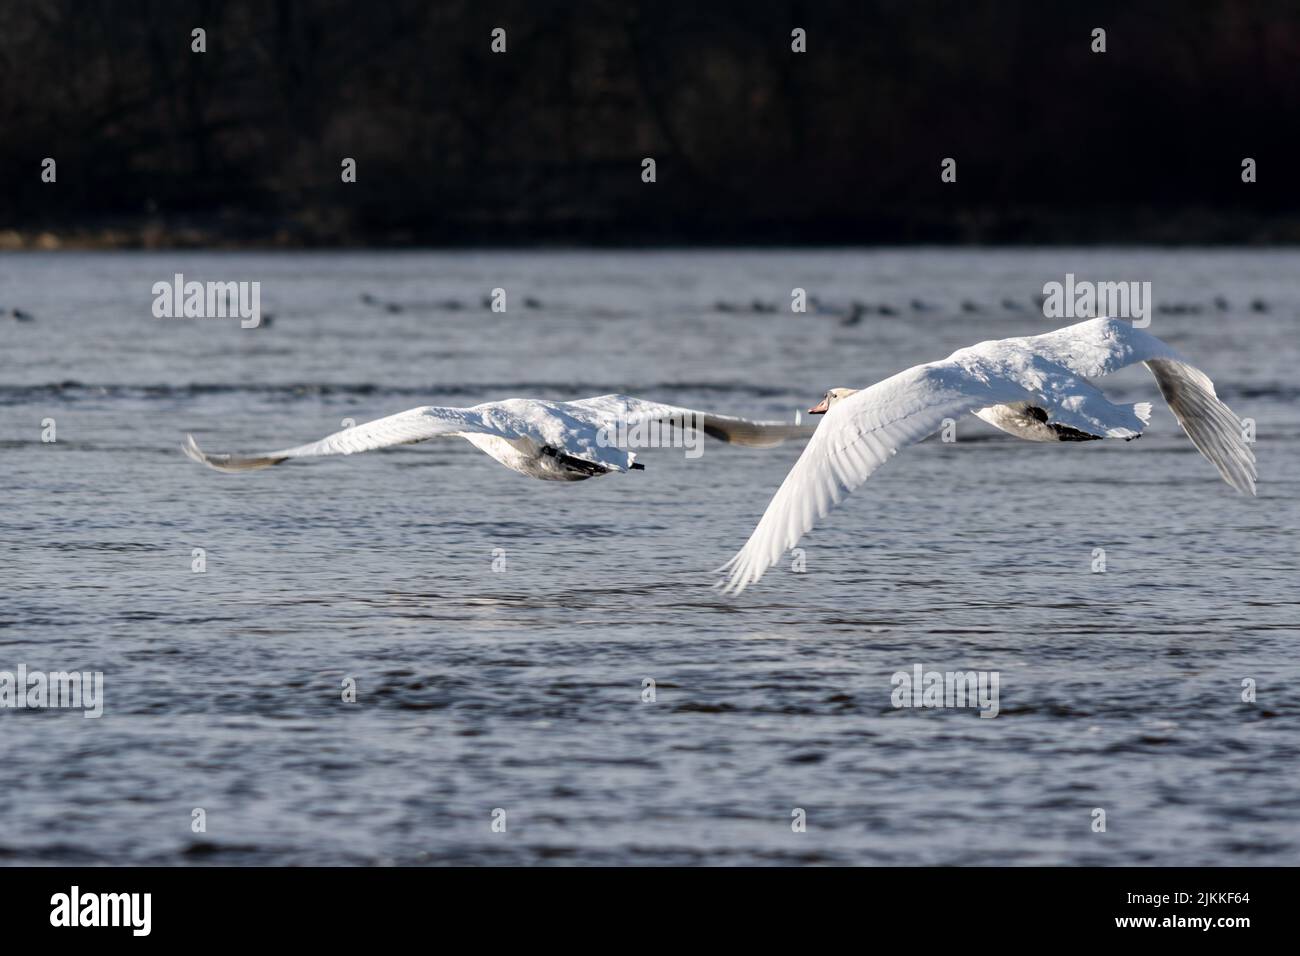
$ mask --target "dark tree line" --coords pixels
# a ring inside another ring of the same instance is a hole
[[[90,241],[346,243],[576,241],[621,242],[707,241],[814,242],[1101,240],[1238,241],[1299,240],[1300,1],[1294,0],[1100,0],[1091,3],[756,0],[315,0],[0,0],[0,230],[51,230]],[[1258,160],[1258,183],[1242,184],[1239,164],[1247,155]],[[956,184],[939,181],[944,156],[958,160]],[[57,184],[40,183],[41,160],[57,160]],[[340,182],[342,158],[357,159],[358,182]],[[790,30],[806,29],[808,53],[792,53]],[[191,29],[206,29],[207,53],[191,53]],[[490,51],[492,28],[507,30],[507,53]],[[1092,28],[1106,29],[1107,53],[1090,51]],[[641,159],[657,162],[657,183],[642,183]]]

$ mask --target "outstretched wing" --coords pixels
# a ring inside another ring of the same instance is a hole
[[[815,425],[771,421],[759,421],[701,411],[644,400],[620,394],[611,394],[568,403],[587,413],[598,427],[629,426],[652,421],[700,430],[711,437],[731,443],[756,447],[773,447],[791,438],[806,437],[813,433]]]
[[[492,434],[508,438],[516,437],[486,423],[480,413],[471,409],[425,406],[412,409],[343,430],[315,442],[277,451],[243,455],[219,453],[209,454],[201,450],[191,435],[187,435],[182,449],[187,456],[219,471],[231,473],[265,468],[295,458],[357,453],[391,446],[420,442],[437,437],[451,437],[466,433]]]
[[[981,407],[1026,399],[1031,394],[1015,382],[981,379],[948,362],[913,367],[834,404],[772,500],[745,546],[719,571],[728,573],[721,585],[727,593],[737,593],[755,581],[824,516],[901,448],[919,441],[941,428],[946,418],[955,419]]]
[[[1226,404],[1217,399],[1212,381],[1198,369],[1184,362],[1163,359],[1146,361],[1146,365],[1155,377],[1159,390],[1185,432],[1203,456],[1213,463],[1225,481],[1242,493],[1256,494],[1257,471],[1254,453],[1245,442],[1243,424]]]
[[[1084,377],[1096,377],[1141,362],[1152,372],[1162,395],[1194,446],[1215,466],[1225,481],[1241,492],[1254,495],[1257,478],[1255,455],[1244,439],[1242,423],[1226,404],[1218,400],[1212,381],[1173,348],[1148,333],[1116,319],[1099,318],[1022,340],[1033,352],[1059,364]]]

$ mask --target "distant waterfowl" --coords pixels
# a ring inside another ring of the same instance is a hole
[[[862,319],[867,313],[867,307],[863,303],[854,301],[852,304],[850,313],[841,319],[841,324],[845,326],[854,326],[860,323]]]
[[[747,303],[719,300],[715,302],[714,307],[715,311],[726,313],[742,313],[747,312],[755,314],[775,314],[781,310],[777,304],[758,299],[754,299]],[[810,296],[809,302],[815,301]]]
[[[362,293],[360,299],[361,303],[384,309],[391,314],[399,314],[408,311],[462,311],[465,307],[465,303],[458,299],[452,298],[430,301],[403,302],[394,300],[382,300],[370,293]],[[491,297],[484,297],[483,304],[486,309],[491,307]]]
[[[33,315],[19,308],[9,308],[0,312],[0,316],[20,322],[31,322],[36,319]]]
[[[852,310],[852,304],[848,304],[833,302],[828,302],[815,295],[809,295],[807,301],[810,312],[815,315],[830,316],[842,319]]]
[[[771,447],[791,438],[812,434],[812,426],[718,415],[615,394],[569,402],[516,399],[485,403],[468,408],[423,406],[358,425],[311,443],[280,450],[246,455],[204,453],[190,434],[181,448],[188,457],[222,472],[239,472],[261,469],[293,459],[355,453],[438,438],[461,437],[503,465],[523,475],[544,480],[571,481],[643,468],[626,446],[637,433],[671,432],[671,428],[686,428],[730,443],[759,447]]]
[[[984,310],[976,303],[968,299],[962,301],[961,306],[963,312],[972,313],[978,313]]]
[[[862,390],[834,388],[809,412],[826,416],[772,500],[745,546],[720,570],[727,575],[720,585],[735,594],[754,582],[823,517],[897,451],[939,430],[945,421],[970,413],[1017,437],[1038,442],[1068,442],[1112,438],[1129,440],[1140,436],[1150,417],[1151,404],[1115,405],[1086,380],[1141,362],[1154,374],[1158,388],[1188,437],[1234,489],[1254,495],[1257,476],[1254,454],[1244,440],[1240,421],[1216,396],[1212,381],[1172,348],[1150,334],[1117,320],[1101,317],[1037,336],[989,341],[956,351],[946,360],[916,366]]]
[[[1260,298],[1256,298],[1251,301],[1250,305],[1251,311],[1259,313],[1265,313],[1269,311],[1269,307],[1267,302]]]
[[[1003,308],[1009,311],[1023,311],[1023,307],[1020,303],[1013,299],[1008,298],[1004,298],[1002,302]]]

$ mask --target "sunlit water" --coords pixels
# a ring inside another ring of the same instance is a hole
[[[1292,252],[743,252],[7,255],[0,258],[0,306],[27,309],[35,322],[0,321],[0,669],[104,671],[105,714],[0,709],[0,863],[381,863],[1300,864],[1297,376],[1300,256]],[[737,600],[718,597],[710,573],[741,545],[801,448],[753,450],[710,443],[696,462],[669,448],[644,452],[645,471],[574,484],[528,481],[456,439],[227,477],[192,464],[178,450],[187,430],[212,451],[277,449],[422,403],[463,405],[515,396],[567,399],[615,391],[734,414],[788,418],[834,385],[860,386],[972,342],[1051,328],[1031,297],[1063,276],[1152,280],[1156,302],[1196,307],[1156,315],[1150,329],[1201,363],[1234,410],[1257,421],[1260,497],[1239,497],[1191,447],[1140,366],[1106,380],[1114,400],[1155,402],[1153,425],[1141,441],[1039,446],[964,420],[952,445],[933,440],[899,455],[805,541],[807,573],[782,565]],[[154,319],[151,286],[178,271],[195,280],[259,280],[271,326],[242,331],[234,321]],[[893,709],[891,675],[914,667],[999,671],[1001,711]],[[794,286],[837,304],[855,298],[898,311],[845,327],[834,314],[790,314]],[[495,286],[507,290],[508,313],[494,316],[479,303]],[[362,303],[362,293],[407,305],[398,312]],[[759,299],[776,313],[718,310]],[[340,700],[344,678],[356,679],[358,702]],[[192,573],[192,549],[206,550],[206,573]],[[42,443],[42,420],[55,420],[57,442]],[[807,832],[792,832],[793,809],[807,812]],[[194,808],[206,811],[207,832],[192,832]]]

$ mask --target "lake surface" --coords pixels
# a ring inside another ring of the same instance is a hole
[[[1300,864],[1300,659],[1298,255],[1296,251],[985,251],[6,254],[0,257],[0,306],[27,309],[34,322],[0,321],[0,671],[103,671],[104,715],[92,720],[72,710],[0,709],[0,864]],[[1140,442],[1023,443],[968,418],[950,445],[934,439],[899,455],[804,541],[806,574],[784,562],[735,600],[711,590],[712,571],[740,547],[801,448],[758,450],[709,443],[696,461],[671,448],[644,451],[645,471],[573,484],[526,480],[456,439],[229,476],[193,465],[178,449],[188,431],[209,451],[278,449],[420,404],[466,405],[510,397],[576,398],[615,391],[731,414],[789,418],[834,386],[860,386],[975,342],[1070,324],[1045,318],[1032,297],[1068,272],[1081,278],[1150,280],[1158,308],[1149,329],[1198,362],[1236,412],[1258,423],[1259,498],[1237,496],[1184,437],[1141,366],[1104,380],[1113,401],[1153,401],[1153,424]],[[152,286],[180,272],[189,280],[258,281],[271,325],[242,330],[236,320],[154,319]],[[997,718],[966,708],[894,709],[892,674],[924,670],[995,670],[1001,677]],[[794,286],[828,304],[819,313],[790,314]],[[852,326],[839,318],[853,298],[872,307]],[[508,312],[494,315],[480,301],[499,286]]]

